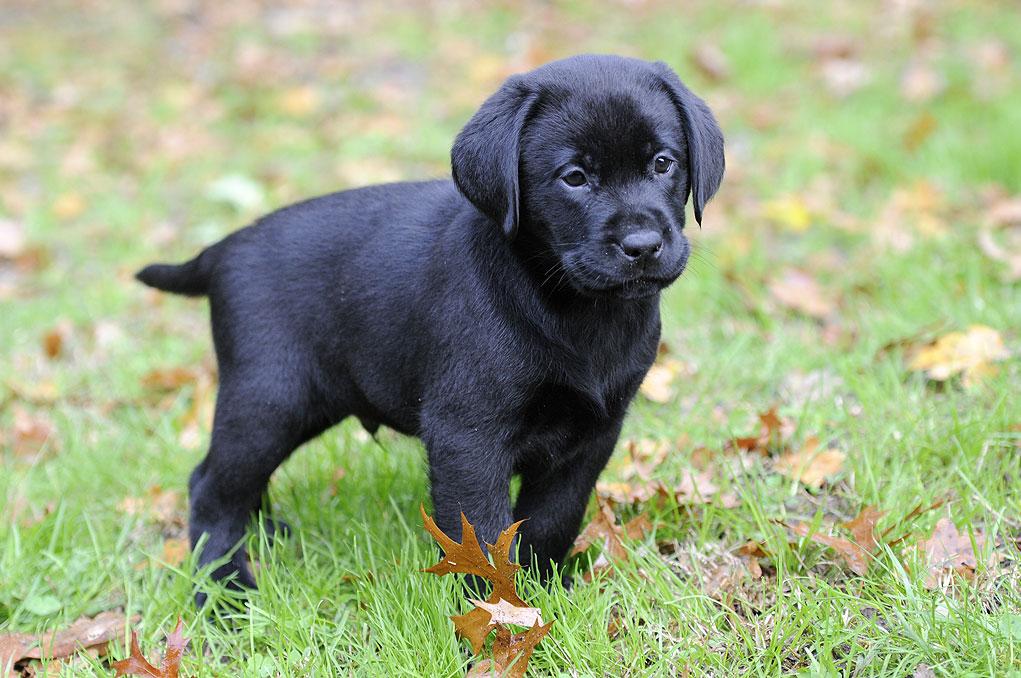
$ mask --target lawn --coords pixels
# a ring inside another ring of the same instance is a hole
[[[184,676],[459,676],[474,660],[448,618],[471,608],[457,579],[422,573],[438,556],[418,511],[430,505],[421,443],[383,429],[375,440],[350,421],[305,446],[276,473],[270,488],[273,509],[296,529],[293,537],[272,543],[255,531],[249,544],[260,589],[242,598],[213,588],[220,614],[200,614],[190,601],[199,578],[183,549],[187,475],[204,453],[216,380],[205,302],[160,295],[132,281],[133,271],[152,260],[180,260],[268,210],[313,195],[368,183],[448,175],[450,141],[478,105],[508,74],[575,52],[611,52],[665,60],[715,109],[727,139],[728,173],[700,228],[689,229],[696,252],[688,270],[663,298],[664,348],[655,383],[636,398],[602,490],[628,494],[647,482],[697,487],[669,500],[611,504],[620,522],[645,513],[652,529],[624,543],[628,557],[597,568],[598,545],[567,563],[574,587],[545,589],[521,574],[518,593],[556,623],[530,659],[529,676],[749,675],[1003,675],[1021,671],[1021,494],[1021,281],[1021,25],[1013,2],[743,2],[479,3],[268,3],[176,0],[42,3],[15,0],[0,7],[0,632],[42,632],[109,610],[127,613],[147,655],[157,656],[179,615],[192,642],[181,665]],[[839,525],[870,505],[883,512],[864,575],[810,535],[849,536]],[[976,326],[1005,348],[976,354],[973,341],[955,365],[938,339]],[[946,569],[924,549],[938,524],[963,536]],[[82,655],[45,675],[113,676],[108,658]],[[759,415],[775,409],[784,426],[766,441],[734,443],[760,433]],[[110,658],[125,657],[128,638],[117,637]],[[816,443],[829,463],[803,453]]]

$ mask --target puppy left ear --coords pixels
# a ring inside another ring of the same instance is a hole
[[[454,181],[461,193],[478,209],[502,227],[505,235],[510,239],[516,235],[519,219],[519,148],[522,131],[537,97],[526,87],[522,78],[515,76],[508,79],[499,90],[486,101],[457,136],[451,151],[452,172]]]
[[[722,181],[725,165],[723,135],[715,118],[706,103],[687,88],[673,70],[663,62],[655,62],[654,67],[661,78],[679,113],[686,137],[690,180],[690,189],[693,200],[693,208],[696,221],[701,224],[703,208],[717,191]]]

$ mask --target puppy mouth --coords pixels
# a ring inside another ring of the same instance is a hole
[[[572,277],[572,284],[579,293],[591,297],[629,299],[639,299],[651,297],[655,295],[675,281],[683,270],[679,270],[676,275],[668,276],[643,275],[622,279],[616,276],[611,276],[594,272],[582,267],[575,271]]]
[[[684,253],[677,261],[675,266],[664,267],[660,266],[653,270],[631,270],[622,275],[620,271],[604,271],[579,257],[573,261],[565,262],[570,274],[568,278],[572,287],[580,294],[590,297],[626,299],[640,299],[652,297],[674,282],[683,272],[686,267],[687,253]]]
[[[653,296],[673,282],[674,278],[667,279],[654,277],[640,277],[601,287],[590,287],[587,291],[596,296],[608,296],[623,299],[640,299]]]

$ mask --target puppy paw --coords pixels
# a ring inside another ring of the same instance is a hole
[[[263,527],[266,534],[269,538],[271,543],[278,539],[289,539],[293,533],[293,529],[288,522],[275,518],[263,517]]]

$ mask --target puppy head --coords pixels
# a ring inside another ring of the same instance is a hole
[[[586,295],[636,298],[652,296],[679,276],[688,259],[689,245],[683,234],[686,197],[692,195],[695,218],[701,223],[702,209],[719,187],[724,171],[723,136],[706,103],[691,93],[667,66],[629,58],[585,55],[554,62],[526,74],[510,78],[481,108],[459,135],[452,150],[453,178],[464,196],[513,238],[520,229],[549,252],[556,262],[550,279]]]

